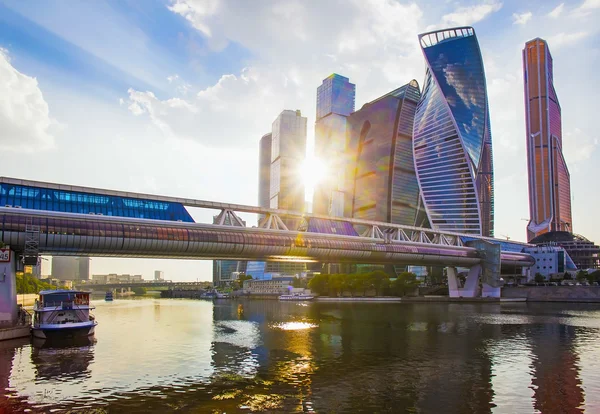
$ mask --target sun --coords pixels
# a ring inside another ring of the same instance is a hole
[[[319,183],[325,179],[328,173],[328,169],[326,163],[322,160],[314,156],[310,156],[305,159],[301,166],[300,175],[302,180],[305,186],[307,193],[312,193],[314,189]]]

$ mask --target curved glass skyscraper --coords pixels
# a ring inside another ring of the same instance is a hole
[[[489,236],[493,236],[493,175],[491,139],[489,113],[483,62],[474,29],[470,27],[462,27],[421,34],[419,38],[427,66],[422,98],[416,110],[413,135],[413,148],[416,171],[428,217],[432,227],[442,230]]]

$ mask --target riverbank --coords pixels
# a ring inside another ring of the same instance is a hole
[[[529,302],[562,302],[585,303],[600,303],[600,287],[596,286],[521,286],[517,287],[502,287],[502,298],[523,298]]]
[[[486,297],[464,298],[454,298],[446,296],[419,296],[415,297],[318,297],[314,300],[321,302],[362,302],[395,303],[483,303],[525,302],[527,298],[490,298]]]

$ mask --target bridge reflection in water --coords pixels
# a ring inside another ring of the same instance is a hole
[[[109,411],[138,412],[183,410],[236,412],[241,406],[257,410],[336,412],[536,412],[597,412],[600,407],[600,381],[597,345],[600,335],[600,312],[592,305],[463,304],[283,303],[276,301],[231,301],[211,302],[145,299],[98,305],[97,315],[100,322],[96,345],[68,350],[73,358],[83,363],[63,366],[60,359],[39,358],[39,351],[26,345],[0,354],[12,359],[8,392],[12,397],[25,398],[33,405],[72,410],[99,405]],[[54,399],[43,398],[43,388],[53,386]],[[15,409],[26,408],[22,401]],[[74,374],[80,364],[81,375]]]

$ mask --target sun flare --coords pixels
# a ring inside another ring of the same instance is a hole
[[[307,157],[302,164],[300,174],[307,191],[308,192],[312,193],[315,187],[319,183],[324,180],[328,173],[328,169],[326,163],[322,160],[313,156],[314,157]]]

